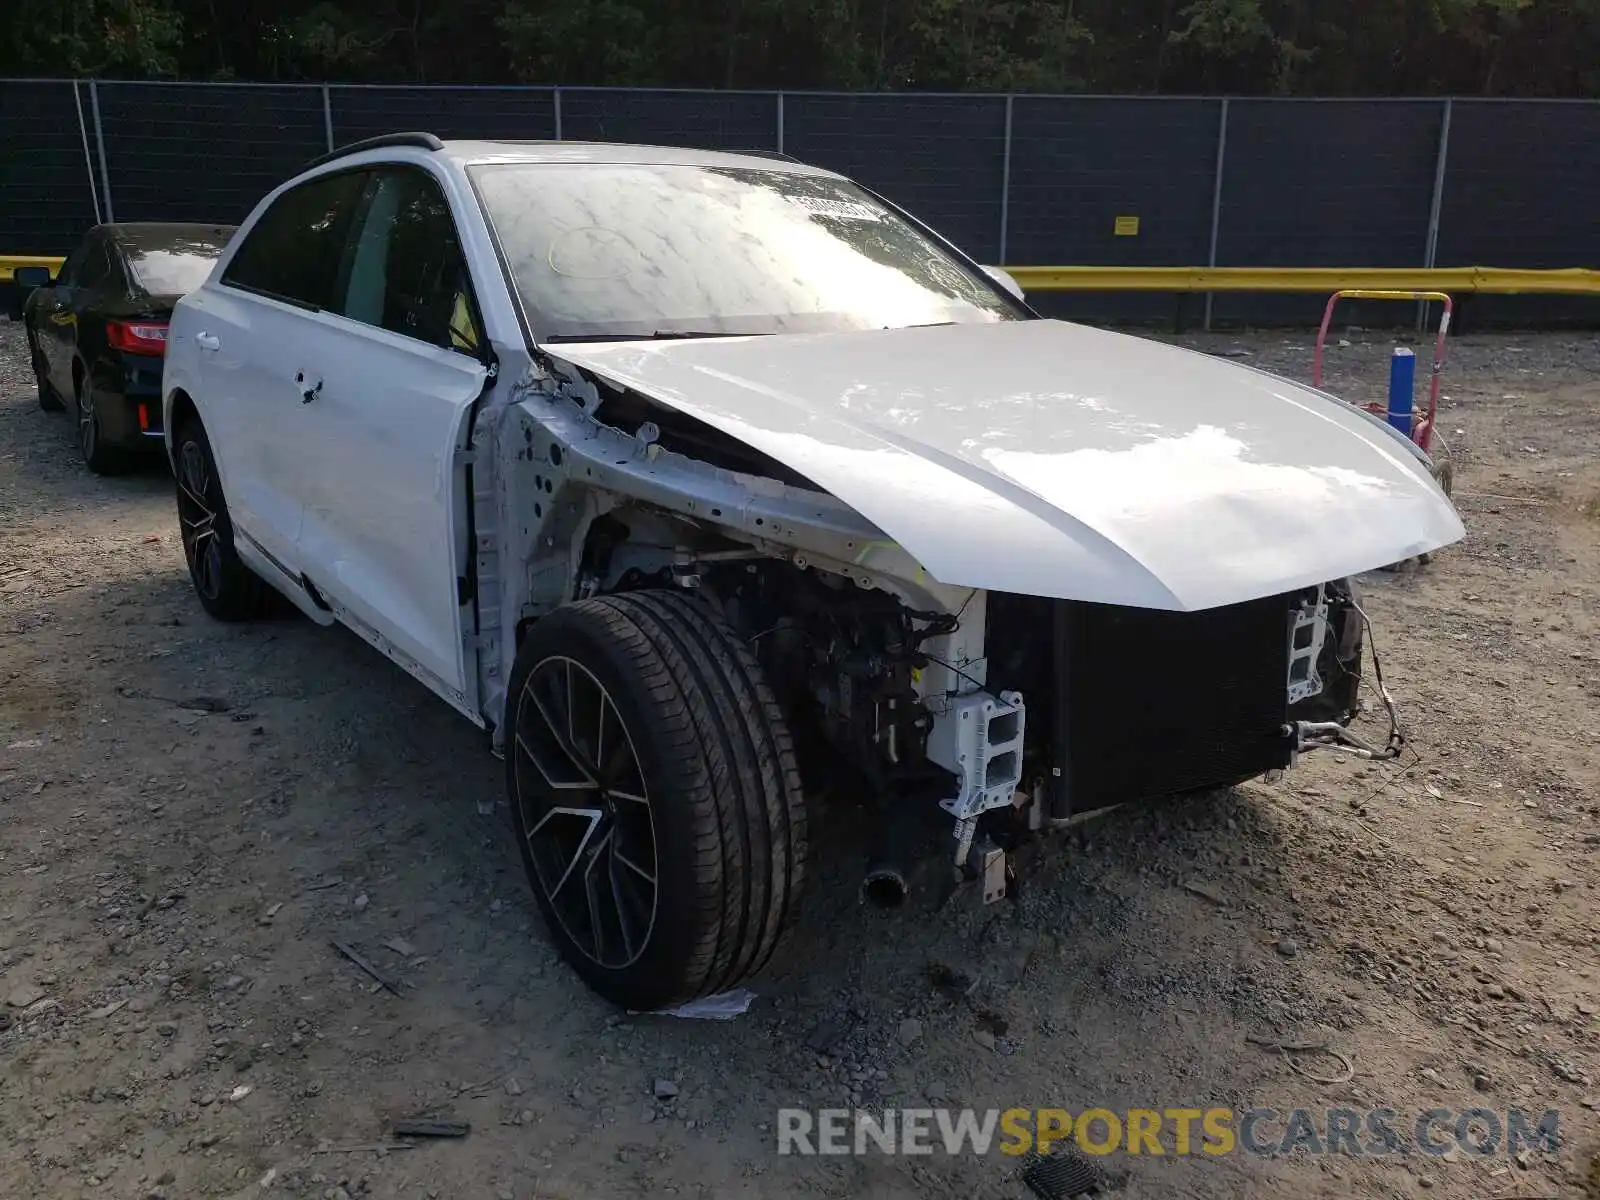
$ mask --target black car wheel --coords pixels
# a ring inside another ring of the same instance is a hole
[[[519,650],[508,693],[505,734],[508,794],[523,861],[540,908],[562,954],[591,988],[618,1005],[647,1012],[731,987],[766,964],[795,914],[806,862],[806,817],[790,732],[746,643],[713,610],[677,592],[648,591],[596,598],[559,608],[536,623]]]
[[[127,465],[126,456],[116,447],[106,443],[96,411],[93,390],[79,368],[74,370],[74,396],[77,421],[77,441],[83,460],[91,472],[102,475],[120,473]]]
[[[228,621],[249,620],[269,614],[275,593],[239,558],[234,546],[233,533],[210,445],[199,422],[192,419],[178,428],[174,470],[181,541],[193,586],[204,610],[215,618]]]
[[[37,335],[30,329],[27,334],[31,365],[35,377],[40,408],[51,412],[62,411],[65,407],[60,396],[49,382],[47,362],[39,345]]]

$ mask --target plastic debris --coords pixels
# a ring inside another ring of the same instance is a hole
[[[692,1019],[728,1020],[745,1013],[756,996],[750,989],[736,989],[731,991],[700,998],[674,1008],[658,1010],[651,1014]]]
[[[467,1136],[471,1127],[469,1122],[446,1118],[417,1117],[396,1120],[391,1127],[395,1137],[440,1138],[459,1138]]]
[[[335,940],[330,943],[332,947],[373,979],[384,989],[397,996],[402,995],[399,983],[377,968],[349,944]]]

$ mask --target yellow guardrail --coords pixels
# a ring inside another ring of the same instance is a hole
[[[54,256],[37,256],[21,255],[19,256],[0,256],[0,282],[12,280],[14,269],[18,267],[37,266],[48,266],[54,275],[64,261],[64,257]]]
[[[1295,292],[1328,294],[1338,290],[1409,291],[1429,290],[1457,293],[1600,295],[1600,269],[1525,269],[1481,267],[1427,268],[1245,268],[1027,266],[1006,268],[1027,292]]]
[[[1020,266],[1006,268],[1027,292],[1225,292],[1330,293],[1340,290],[1408,291],[1431,290],[1451,293],[1600,295],[1600,270],[1580,268],[1560,269],[1528,269],[1483,267],[1423,268],[1319,268]],[[64,260],[60,256],[0,256],[0,282],[11,280],[14,267],[47,266],[56,271]]]

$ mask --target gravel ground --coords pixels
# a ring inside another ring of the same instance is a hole
[[[1556,1154],[1390,1158],[1146,1156],[1103,1159],[1127,1197],[1600,1197],[1594,1162],[1600,1047],[1595,845],[1600,844],[1600,763],[1587,718],[1599,693],[1600,349],[1590,336],[1467,337],[1455,345],[1444,419],[1469,539],[1425,565],[1365,581],[1385,664],[1415,749],[1397,766],[1314,758],[1279,781],[1114,815],[1028,854],[1018,900],[988,908],[964,895],[941,905],[942,858],[927,860],[908,906],[890,914],[857,906],[859,819],[847,811],[825,816],[816,885],[794,947],[731,1023],[625,1016],[594,999],[554,958],[513,857],[496,764],[476,732],[353,636],[293,618],[234,628],[208,621],[190,597],[164,468],[97,480],[76,461],[68,418],[37,409],[18,326],[0,323],[0,1061],[0,1195],[115,1198],[755,1196],[1020,1197],[1016,1160],[1004,1156],[796,1158],[774,1153],[779,1106],[1337,1107],[1559,1109],[1564,1142]],[[1187,338],[1303,379],[1309,335]],[[1332,385],[1356,396],[1383,380],[1387,340],[1355,332],[1332,356]],[[390,1149],[389,1121],[422,1111],[470,1121],[467,1138]],[[1323,1054],[1289,1058],[1247,1038],[1325,1043],[1348,1059],[1354,1078],[1323,1085],[1339,1064]],[[402,984],[394,996],[338,955],[329,941],[348,941]]]

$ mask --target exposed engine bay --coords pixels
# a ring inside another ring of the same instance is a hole
[[[979,829],[987,814],[1041,830],[1131,800],[1223,787],[1291,765],[1301,751],[1328,746],[1366,757],[1392,757],[1401,745],[1397,719],[1379,682],[1391,719],[1387,744],[1368,744],[1346,729],[1358,710],[1366,621],[1349,580],[1184,613],[937,585],[900,549],[803,477],[719,432],[629,390],[577,372],[540,382],[519,421],[521,449],[510,495],[536,549],[526,566],[529,589],[514,618],[520,623],[568,600],[646,589],[694,590],[746,638],[808,758],[824,751],[849,764],[888,805],[923,797],[952,818],[957,870],[986,876],[986,899],[1004,893],[995,850]],[[517,479],[531,490],[515,503]]]
[[[660,586],[667,581],[698,588],[751,642],[787,713],[803,721],[884,793],[929,790],[959,822],[999,807],[1038,802],[1044,825],[1117,803],[1227,786],[1292,764],[1309,731],[1345,726],[1356,715],[1362,673],[1363,619],[1348,582],[1199,613],[1174,613],[976,592],[957,614],[911,609],[894,596],[818,571],[764,561],[710,565],[703,574],[634,572],[620,586]],[[985,656],[951,665],[932,650],[973,618],[985,623]],[[955,675],[959,690],[936,692],[923,685],[935,666]],[[1387,757],[1385,749],[1351,745],[1363,757]]]

